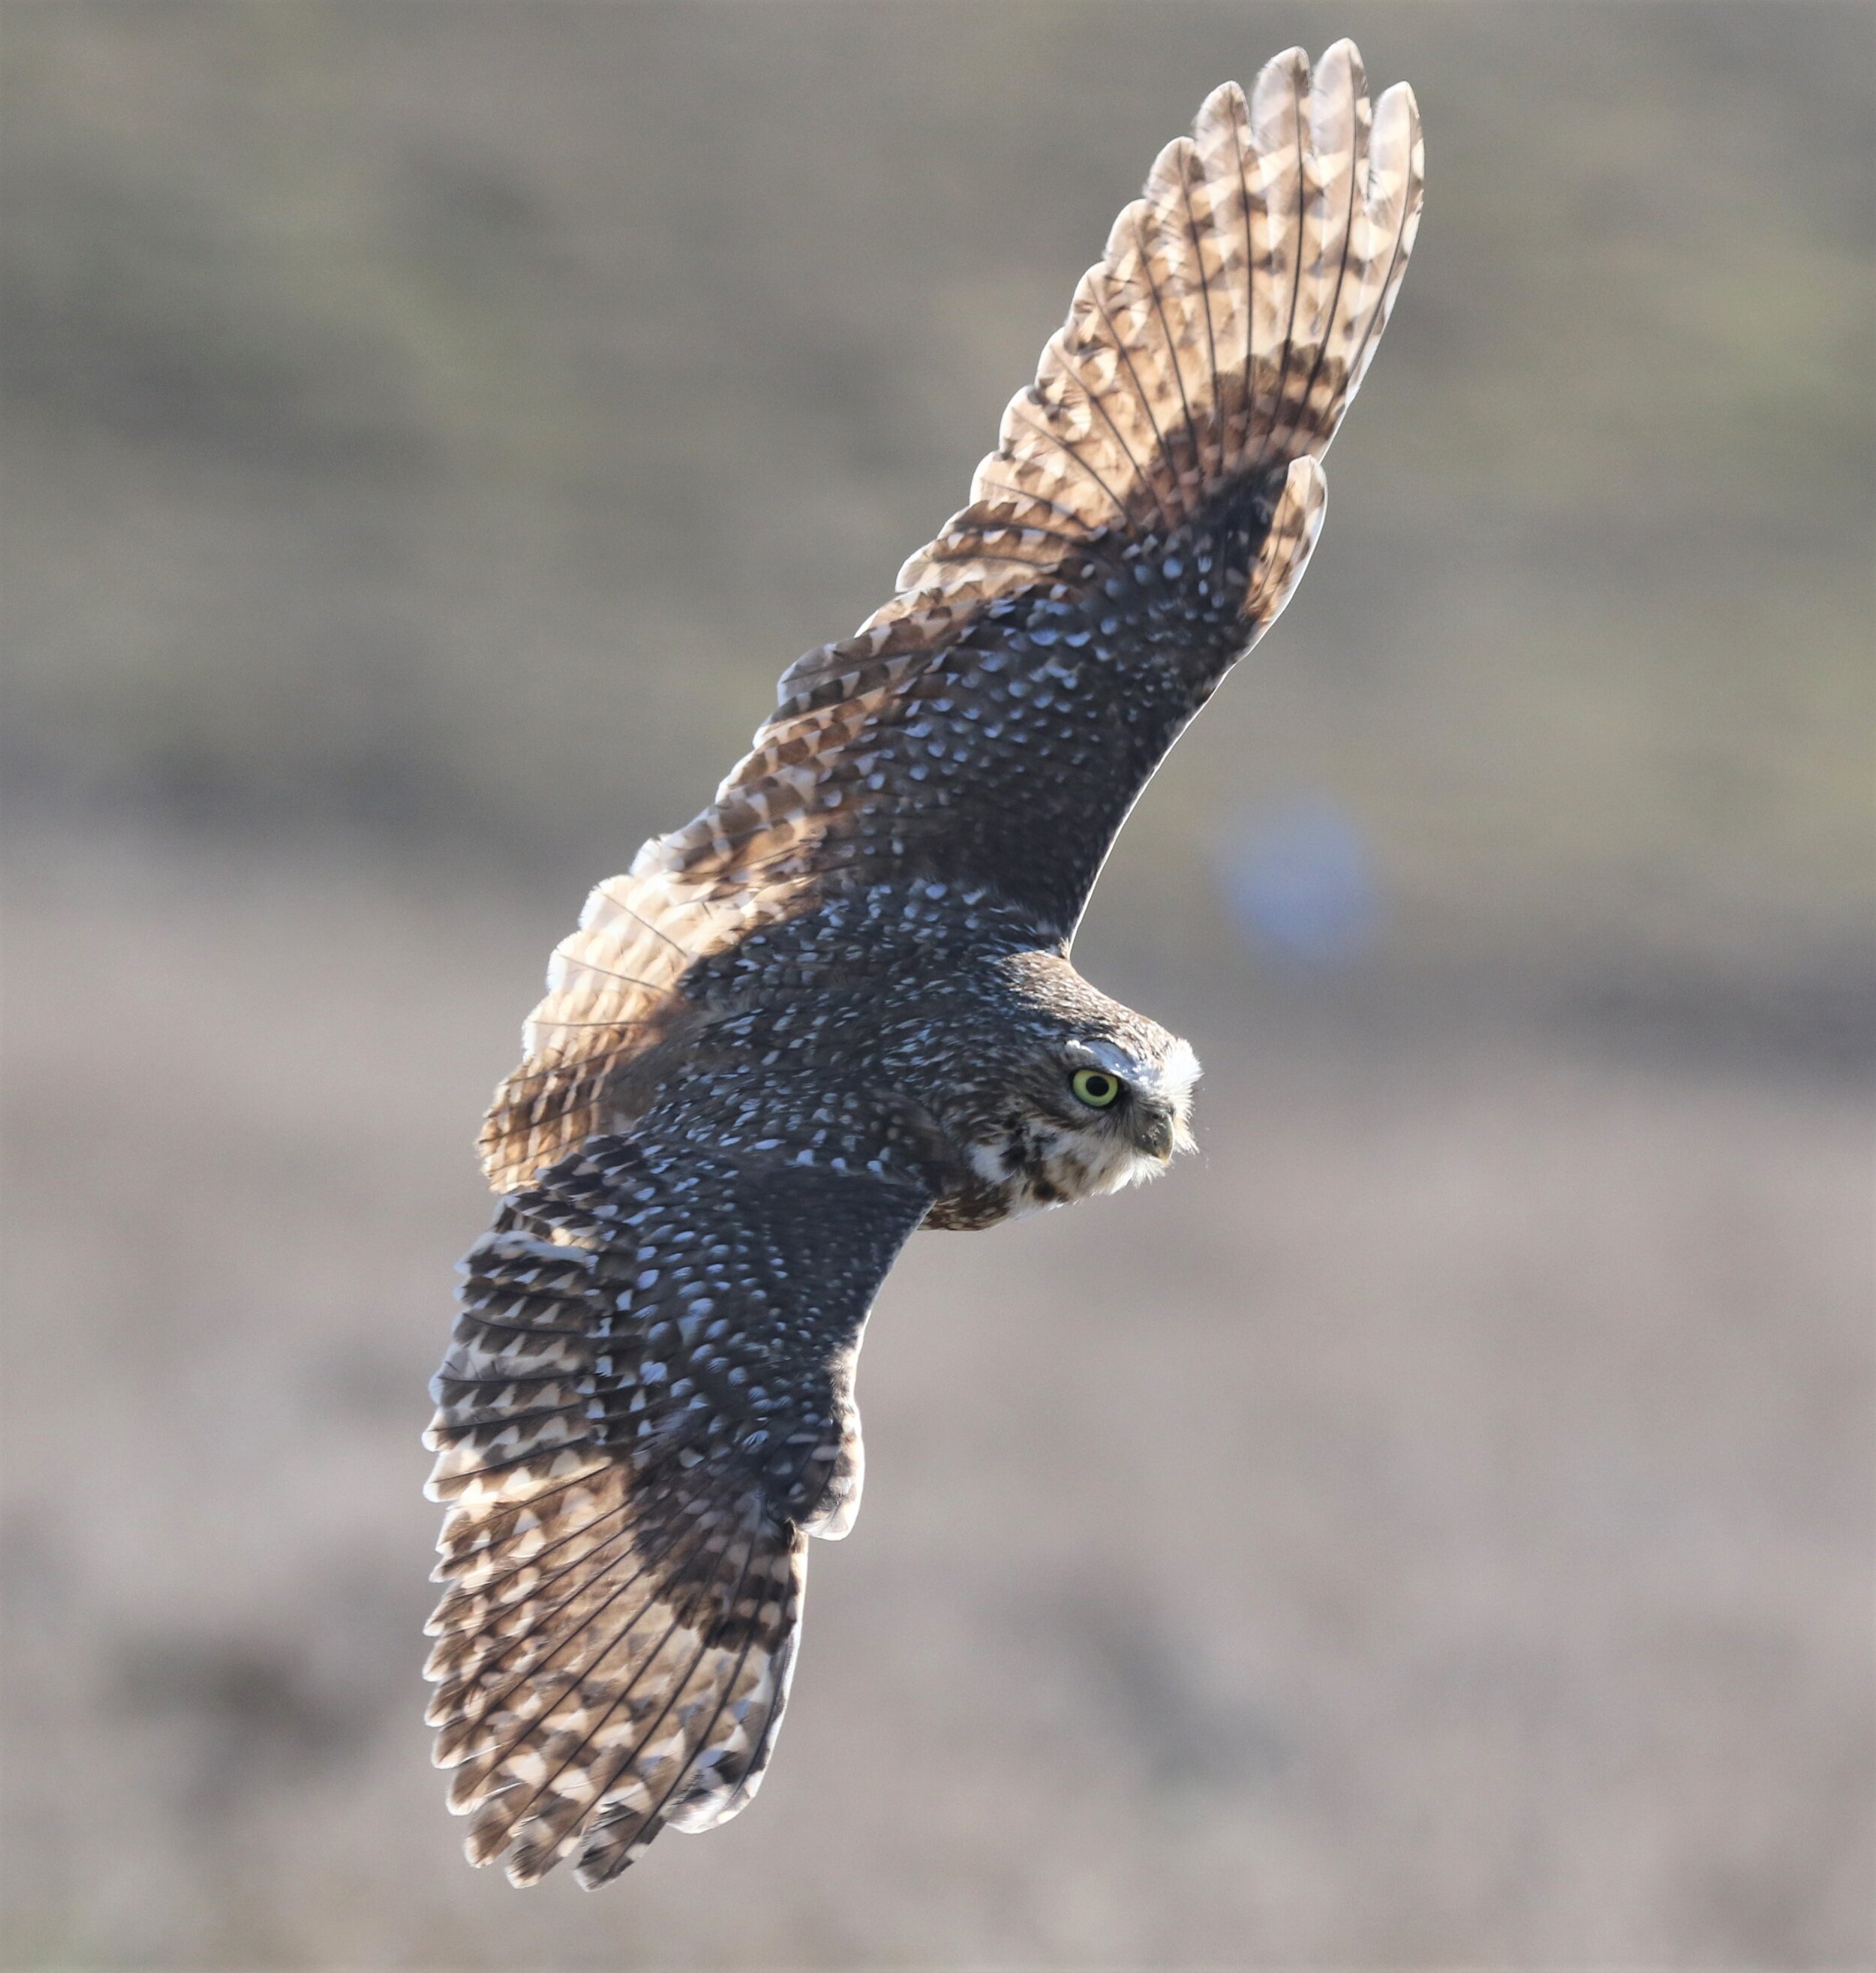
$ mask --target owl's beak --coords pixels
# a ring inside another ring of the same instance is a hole
[[[1178,1141],[1175,1120],[1169,1111],[1142,1108],[1138,1114],[1135,1136],[1136,1146],[1141,1154],[1162,1163],[1170,1162]]]

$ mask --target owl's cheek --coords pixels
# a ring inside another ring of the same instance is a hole
[[[1169,1168],[1172,1157],[1146,1151],[1131,1144],[1117,1141],[1088,1172],[1082,1196],[1102,1196],[1157,1178]]]
[[[1045,1206],[1070,1202],[1114,1192],[1157,1172],[1161,1163],[1142,1156],[1137,1145],[1113,1123],[1103,1120],[1101,1123],[1073,1129],[1046,1127],[1036,1131],[1032,1158],[1021,1175],[1032,1203]]]

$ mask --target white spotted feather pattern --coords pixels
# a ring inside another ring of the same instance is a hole
[[[778,705],[708,809],[593,892],[525,1030],[523,1061],[495,1095],[481,1140],[499,1217],[468,1258],[455,1336],[435,1385],[433,1496],[446,1503],[430,1716],[472,1855],[530,1883],[564,1859],[588,1886],[615,1876],[665,1827],[698,1831],[735,1812],[755,1791],[773,1746],[795,1661],[809,1536],[844,1534],[858,1509],[862,1463],[853,1372],[869,1304],[904,1241],[918,1225],[972,1229],[1152,1175],[1186,1144],[1196,1062],[1188,1045],[1088,986],[1069,962],[1071,937],[1115,833],[1181,730],[1283,608],[1317,542],[1326,497],[1321,460],[1373,357],[1413,247],[1423,165],[1414,98],[1398,84],[1370,110],[1358,56],[1342,41],[1312,71],[1299,50],[1213,93],[1125,211],[972,480],[970,502],[900,570],[896,594],[853,636],[805,655],[783,676]]]
[[[437,1577],[450,1585],[432,1621],[436,1761],[453,1769],[451,1806],[472,1816],[469,1851],[476,1862],[502,1856],[515,1882],[531,1882],[565,1856],[587,1883],[616,1874],[662,1827],[708,1827],[753,1795],[786,1700],[804,1582],[807,1534],[843,1532],[857,1504],[861,1453],[851,1382],[860,1328],[878,1282],[927,1206],[923,1193],[848,1183],[836,1243],[820,1235],[815,1211],[829,1182],[806,1170],[765,1171],[642,1142],[602,1138],[505,1204],[496,1226],[469,1255],[454,1339],[436,1379],[431,1497],[449,1504]],[[773,1311],[766,1328],[746,1321],[752,1306]]]

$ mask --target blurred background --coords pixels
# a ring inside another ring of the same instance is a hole
[[[547,0],[4,0],[8,1448],[7,1951],[18,1965],[509,1968],[716,1965],[1868,1965],[1876,1956],[1871,1096],[1876,14],[1848,5],[577,5]],[[1166,1183],[982,1238],[917,1240],[884,1291],[860,1385],[871,1455],[865,1513],[844,1546],[818,1547],[789,1722],[760,1801],[707,1840],[668,1836],[621,1887],[521,1893],[470,1871],[427,1763],[419,1631],[435,1513],[420,1497],[425,1386],[450,1320],[451,1265],[485,1219],[469,1143],[550,948],[641,837],[689,816],[802,649],[846,631],[887,594],[899,560],[959,503],[1006,400],[1160,146],[1205,93],[1293,43],[1358,38],[1377,87],[1410,77],[1428,129],[1430,197],[1415,267],[1330,475],[1332,516],[1307,581],[1136,816],[1106,876],[1077,957],[1195,1042],[1202,1150]]]

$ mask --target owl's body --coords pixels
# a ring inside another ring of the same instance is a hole
[[[853,637],[807,655],[783,678],[780,704],[708,810],[599,889],[562,947],[482,1137],[499,1216],[469,1258],[456,1337],[436,1382],[435,1497],[447,1501],[431,1714],[474,1857],[529,1883],[566,1855],[589,1885],[616,1875],[665,1824],[695,1831],[731,1814],[753,1793],[774,1739],[794,1659],[808,1536],[845,1534],[858,1507],[863,1461],[852,1374],[868,1307],[901,1245],[918,1226],[972,1229],[1150,1176],[1184,1144],[1197,1063],[1187,1045],[1088,986],[1067,957],[1073,932],[1114,834],[1176,735],[1281,609],[1309,555],[1323,512],[1320,456],[1371,355],[1412,244],[1421,172],[1412,97],[1397,87],[1371,116],[1353,48],[1342,43],[1312,78],[1299,51],[1214,94],[1126,212],[973,485],[973,502],[901,571],[898,594]]]

